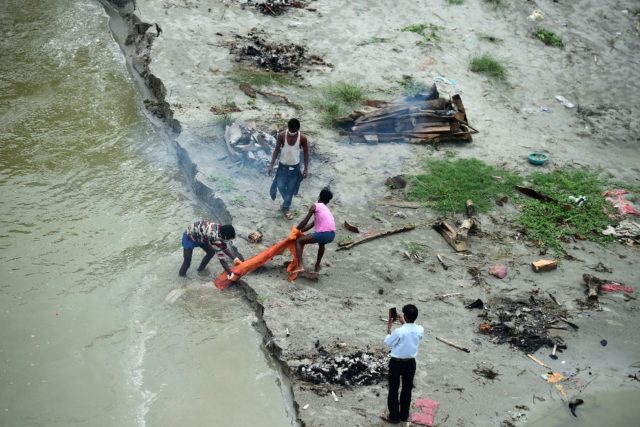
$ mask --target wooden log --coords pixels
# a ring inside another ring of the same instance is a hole
[[[546,202],[552,202],[557,203],[557,200],[551,197],[530,188],[518,185],[515,185],[516,190],[523,194],[541,201]]]
[[[591,301],[597,301],[602,286],[606,281],[594,276],[587,274],[583,274],[583,278],[586,287],[587,299]]]
[[[415,229],[415,225],[411,224],[408,224],[400,228],[374,234],[365,238],[352,242],[338,248],[337,251],[350,249],[357,245],[376,239],[387,236],[403,232],[409,231]]]
[[[456,252],[462,252],[467,251],[466,243],[463,241],[459,241],[457,232],[452,226],[445,221],[443,221],[433,225],[434,229],[443,236],[443,237]]]
[[[557,261],[555,260],[549,260],[542,259],[532,262],[532,267],[535,272],[541,272],[553,270],[557,268]]]

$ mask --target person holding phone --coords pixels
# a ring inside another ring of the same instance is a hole
[[[416,358],[419,346],[423,338],[424,330],[422,326],[415,324],[418,314],[418,308],[412,304],[407,304],[402,309],[402,314],[398,314],[395,307],[389,310],[387,329],[387,335],[383,343],[390,348],[390,356],[388,380],[389,386],[387,401],[388,413],[381,415],[382,419],[393,424],[408,420],[414,378],[416,370]],[[396,318],[403,325],[391,332],[392,326]],[[397,395],[402,384],[400,395]]]

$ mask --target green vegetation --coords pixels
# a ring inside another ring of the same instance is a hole
[[[488,211],[491,207],[491,200],[516,194],[517,204],[521,210],[518,220],[528,238],[542,248],[552,248],[558,255],[565,254],[562,243],[573,237],[603,243],[613,240],[612,236],[603,236],[600,232],[612,223],[606,212],[614,212],[613,208],[600,194],[605,187],[612,187],[616,185],[596,172],[584,169],[563,169],[548,173],[537,172],[528,177],[528,186],[558,201],[547,203],[515,193],[515,186],[521,182],[522,178],[516,174],[484,163],[477,159],[447,159],[425,161],[425,173],[409,178],[408,199],[426,203],[439,213],[448,214],[465,212],[466,200],[471,199],[479,212]],[[586,197],[586,202],[579,207],[570,201],[569,196],[577,197],[581,195]]]
[[[428,202],[437,211],[442,213],[465,212],[466,200],[472,199],[479,212],[487,211],[491,206],[491,200],[506,195],[512,194],[515,190],[514,186],[521,181],[520,177],[507,171],[484,163],[477,159],[457,159],[453,160],[431,160],[425,163],[426,173],[410,178],[408,195],[411,200]]]
[[[464,3],[464,0],[447,0],[448,3],[451,4],[459,5]]]
[[[222,192],[229,192],[236,189],[236,188],[233,182],[230,178],[218,176],[210,175],[207,179],[215,184],[215,189]]]
[[[499,44],[503,42],[503,40],[502,39],[495,36],[484,33],[478,33],[477,36],[480,40],[487,41],[495,44]]]
[[[241,195],[235,195],[232,201],[232,204],[243,207],[245,206],[245,198]]]
[[[416,43],[419,45],[423,45],[428,44],[439,41],[440,39],[439,31],[442,30],[440,26],[433,24],[429,24],[422,23],[418,24],[412,24],[402,28],[401,29],[402,32],[410,32],[415,33],[421,36],[423,38]]]
[[[534,35],[546,45],[554,47],[563,48],[564,44],[561,38],[553,32],[548,30],[544,28],[540,28]]]
[[[238,67],[234,70],[233,75],[230,79],[236,83],[246,83],[254,87],[277,86],[290,86],[297,83],[297,79],[293,76],[288,74],[275,72],[268,70],[261,70],[244,67]]]
[[[402,80],[398,81],[401,87],[403,95],[408,96],[413,96],[420,93],[428,92],[430,88],[425,82],[417,80],[409,76],[405,76]]]
[[[484,53],[478,56],[474,57],[470,61],[469,67],[470,71],[483,74],[496,81],[505,81],[507,77],[507,68],[489,53]]]
[[[357,44],[360,46],[363,46],[371,44],[376,44],[385,43],[391,40],[388,38],[374,36]]]
[[[320,89],[320,93],[312,102],[313,106],[321,113],[320,121],[323,126],[332,127],[339,125],[339,118],[348,115],[364,98],[366,93],[366,89],[358,84],[343,82],[339,82]]]
[[[485,2],[490,4],[496,7],[500,7],[504,5],[504,4],[503,0],[484,0]]]
[[[402,241],[402,245],[404,249],[411,257],[416,258],[421,255],[426,254],[426,245],[421,243],[410,241]]]
[[[603,243],[612,239],[600,233],[611,223],[605,211],[606,207],[612,208],[601,195],[601,191],[607,182],[598,173],[583,169],[567,170],[555,171],[547,174],[541,173],[534,173],[529,180],[535,189],[559,201],[561,203],[542,203],[537,200],[523,197],[522,213],[519,220],[526,232],[528,238],[544,248],[553,248],[556,253],[561,254],[565,253],[560,242],[574,236]],[[565,208],[565,202],[569,203],[568,196],[580,196],[586,196],[587,201],[581,206],[570,205],[571,209]]]

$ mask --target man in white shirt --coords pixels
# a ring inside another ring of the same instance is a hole
[[[414,323],[418,316],[418,308],[412,304],[407,304],[402,309],[403,315],[396,316],[402,325],[391,333],[391,329],[394,321],[390,310],[387,327],[387,335],[383,342],[391,349],[388,375],[389,387],[387,403],[388,413],[381,417],[392,424],[408,420],[414,376],[415,376],[416,366],[415,358],[424,333],[424,328]],[[402,387],[399,400],[397,395],[402,382]]]

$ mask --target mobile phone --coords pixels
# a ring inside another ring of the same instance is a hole
[[[394,307],[389,310],[390,317],[394,322],[397,318],[398,317],[396,307]]]

